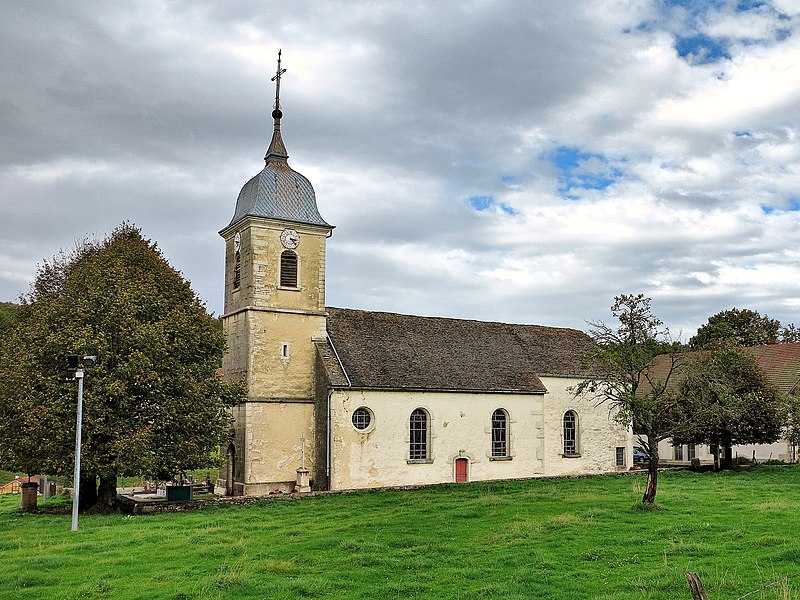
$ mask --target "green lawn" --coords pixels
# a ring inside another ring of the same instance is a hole
[[[18,497],[0,497],[0,598],[50,599],[97,598],[185,599],[194,598],[439,598],[690,599],[684,573],[699,571],[711,600],[734,599],[785,576],[791,579],[748,599],[800,598],[800,554],[800,467],[762,466],[752,472],[715,474],[667,473],[660,478],[659,511],[641,511],[634,508],[645,481],[643,476],[446,485],[411,491],[370,492],[266,502],[244,507],[219,507],[193,512],[132,517],[117,515],[81,516],[79,532],[70,532],[70,515],[22,514],[17,511]]]

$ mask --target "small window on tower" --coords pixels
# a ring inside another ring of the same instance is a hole
[[[283,359],[287,359],[287,361],[290,357],[290,346],[289,342],[282,342],[281,345],[281,358]]]
[[[298,258],[296,253],[290,250],[286,250],[281,254],[280,265],[280,287],[297,288],[298,286]]]

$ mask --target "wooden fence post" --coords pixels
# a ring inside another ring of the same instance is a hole
[[[691,591],[693,600],[708,600],[708,596],[706,594],[698,573],[686,573],[686,579]]]

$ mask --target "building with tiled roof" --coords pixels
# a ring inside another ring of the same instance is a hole
[[[787,343],[740,348],[750,354],[765,373],[769,381],[783,394],[800,394],[800,343]]]
[[[593,344],[586,334],[573,329],[408,315],[327,307],[325,301],[325,247],[333,229],[320,215],[311,183],[290,167],[281,131],[279,58],[273,132],[263,170],[246,183],[239,194],[231,222],[220,232],[226,243],[224,324],[229,348],[223,362],[224,377],[247,381],[248,398],[233,410],[234,425],[223,477],[228,494],[258,495],[288,489],[346,489],[606,472],[627,468],[633,458],[631,432],[615,424],[607,408],[576,400],[570,390],[586,374],[581,360]]]
[[[21,492],[21,484],[29,482],[40,484],[39,477],[33,476],[26,476],[22,478],[18,476],[14,479],[4,484],[0,485],[0,494],[16,494]]]
[[[738,348],[753,357],[766,376],[768,381],[782,394],[800,395],[800,343],[784,343]],[[779,440],[772,444],[737,445],[732,447],[733,456],[745,457],[759,461],[774,459],[794,463],[798,458],[797,449],[788,444],[786,440]],[[713,457],[707,445],[673,445],[670,440],[663,440],[659,446],[659,454],[669,460],[684,462],[698,457],[702,462],[713,462]],[[666,372],[668,360],[665,356],[654,362],[655,370]],[[687,357],[695,353],[687,353]]]

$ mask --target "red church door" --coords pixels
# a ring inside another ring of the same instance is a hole
[[[468,480],[467,474],[468,474],[468,458],[457,458],[455,461],[455,482],[460,483],[467,482]]]

